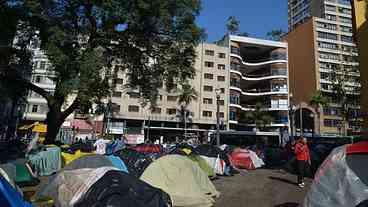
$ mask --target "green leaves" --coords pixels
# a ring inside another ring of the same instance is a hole
[[[235,16],[230,16],[227,20],[227,22],[226,27],[229,34],[235,34],[239,32],[240,23],[241,22],[237,20]]]
[[[269,39],[275,41],[280,41],[283,35],[285,35],[285,31],[284,31],[281,29],[275,29],[271,31],[266,34],[266,35],[268,38]]]

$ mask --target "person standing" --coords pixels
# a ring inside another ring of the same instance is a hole
[[[306,171],[309,165],[311,165],[310,154],[310,152],[307,143],[307,139],[303,137],[301,137],[296,144],[295,147],[294,151],[296,155],[297,164],[298,172],[297,183],[298,181],[298,186],[302,188],[305,186],[304,182],[304,178],[306,175]]]

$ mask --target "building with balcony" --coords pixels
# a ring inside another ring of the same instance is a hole
[[[296,121],[298,130],[304,132],[310,130],[322,134],[343,134],[344,128],[351,133],[359,132],[361,124],[360,113],[360,73],[357,60],[358,52],[355,44],[353,40],[352,15],[352,8],[349,0],[332,0],[310,1],[301,1],[289,0],[289,5],[307,4],[309,9],[303,20],[298,23],[293,21],[289,22],[289,32],[285,39],[288,43],[289,49],[289,58],[290,88],[293,95],[293,100],[300,110],[302,108],[307,113],[296,113],[296,119],[306,120],[310,116],[314,117],[314,123],[306,129],[303,125],[303,121]],[[349,122],[348,126],[344,126],[342,114],[342,105],[338,102],[335,87],[338,79],[343,79],[344,91],[346,91],[346,99],[350,101],[346,105],[349,115]],[[317,91],[321,91],[323,95],[329,98],[330,102],[326,107],[316,109],[309,105],[311,98]],[[293,10],[289,8],[289,19],[292,19],[297,15]],[[319,8],[318,12],[313,7]]]
[[[361,81],[362,87],[361,91],[368,91],[368,71],[365,69],[368,68],[368,5],[367,1],[363,0],[352,0],[353,4],[353,29],[355,38],[359,51],[359,58]],[[368,131],[368,93],[361,93],[361,99],[362,115],[364,120],[363,129],[366,134]]]
[[[184,131],[184,125],[181,117],[177,117],[180,113],[180,107],[178,101],[179,92],[172,91],[168,92],[163,84],[159,91],[159,95],[156,106],[152,107],[150,105],[142,106],[142,101],[137,91],[122,87],[128,82],[128,75],[121,71],[113,81],[116,83],[116,87],[113,91],[111,99],[117,110],[112,114],[111,123],[107,129],[112,134],[122,134],[124,130],[127,134],[139,134],[143,133],[152,140],[158,139],[163,136],[172,140],[183,135]],[[188,112],[187,117],[187,134],[195,134],[200,137],[207,137],[208,131],[216,129],[216,112],[217,108],[216,97],[216,89],[220,90],[220,101],[219,99],[221,128],[226,129],[228,118],[228,100],[229,92],[228,88],[229,82],[229,57],[228,48],[214,44],[202,43],[196,47],[197,55],[194,67],[196,72],[195,78],[189,81],[191,86],[194,87],[198,94],[197,100],[193,100],[187,108]],[[178,91],[180,91],[180,86],[177,86]]]
[[[258,130],[279,132],[280,128],[289,127],[288,112],[289,102],[288,71],[288,58],[287,43],[231,35],[224,38],[220,44],[227,45],[230,50],[230,66],[229,75],[230,79],[229,92],[229,123],[228,125],[230,130],[245,131],[254,131]],[[255,110],[257,105],[271,117],[271,122],[261,129],[258,129],[255,125],[255,120],[246,120],[245,115]]]

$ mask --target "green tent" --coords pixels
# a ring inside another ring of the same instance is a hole
[[[153,186],[161,189],[170,195],[174,206],[189,207],[209,207],[214,205],[214,197],[218,197],[219,193],[209,179],[206,173],[194,162],[185,156],[177,155],[166,155],[156,160],[147,167],[140,179]]]
[[[207,177],[212,177],[216,176],[216,175],[213,168],[201,157],[198,155],[197,155],[192,154],[188,156],[188,158],[197,163],[200,168],[209,176]]]

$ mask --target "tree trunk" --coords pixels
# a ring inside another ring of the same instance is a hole
[[[51,144],[55,143],[55,140],[60,128],[64,121],[64,118],[62,118],[62,113],[60,109],[62,107],[49,106],[49,111],[47,114],[46,122],[47,124],[47,131],[45,139],[45,144]]]

